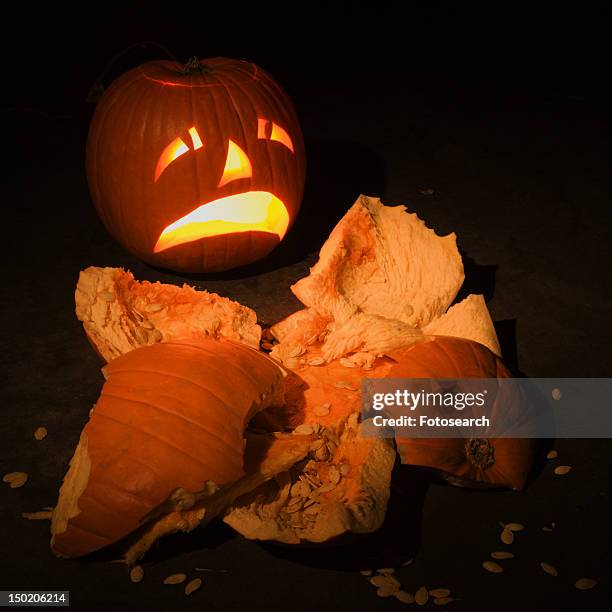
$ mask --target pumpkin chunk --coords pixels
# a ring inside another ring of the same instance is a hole
[[[167,284],[136,281],[131,273],[119,268],[90,267],[80,273],[75,295],[77,317],[82,323],[87,336],[95,350],[107,362],[138,347],[191,336],[198,338],[226,338],[258,349],[261,335],[255,312],[249,308],[216,294],[197,290],[185,284],[181,287]]]

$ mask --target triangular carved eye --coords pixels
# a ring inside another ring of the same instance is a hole
[[[196,126],[192,127],[188,130],[188,131],[191,137],[193,145],[194,150],[200,149],[203,145],[203,144],[197,131],[195,127]]]
[[[293,153],[294,149],[292,141],[288,133],[278,125],[266,119],[258,118],[258,139],[264,139],[276,142],[278,142],[286,147]]]
[[[252,176],[252,169],[250,161],[245,152],[235,143],[231,140],[229,140],[227,157],[223,174],[217,187],[221,187],[231,181],[243,178],[248,178]]]
[[[155,176],[154,180],[157,181],[166,168],[179,157],[189,151],[190,149],[179,136],[168,145],[163,150],[158,160],[155,171]],[[194,125],[188,130],[193,146],[193,150],[197,150],[203,147],[204,145]]]
[[[176,138],[168,145],[163,150],[158,160],[155,171],[155,181],[157,181],[166,168],[179,157],[190,150],[181,138]]]

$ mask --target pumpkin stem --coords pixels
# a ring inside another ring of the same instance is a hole
[[[206,71],[204,67],[196,56],[191,56],[185,65],[182,70],[183,74],[187,75],[196,73],[198,74],[202,74]]]
[[[473,465],[483,470],[486,470],[495,464],[494,448],[488,440],[482,439],[468,439],[465,444],[465,452],[468,458]]]

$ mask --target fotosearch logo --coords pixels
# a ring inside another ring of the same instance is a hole
[[[483,407],[486,402],[487,389],[473,393],[446,391],[433,392],[422,389],[416,392],[405,389],[397,389],[393,392],[381,393],[373,393],[371,407],[378,411],[392,407],[401,407],[413,411],[422,408],[434,408],[451,407],[460,411],[468,407]]]

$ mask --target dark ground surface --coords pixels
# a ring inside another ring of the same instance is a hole
[[[552,463],[537,465],[526,492],[473,492],[452,488],[405,468],[396,474],[388,520],[383,530],[352,548],[299,552],[245,541],[220,525],[164,540],[145,560],[146,581],[131,585],[123,567],[100,560],[66,561],[55,559],[48,548],[48,523],[23,521],[19,513],[55,504],[57,492],[80,431],[103,383],[99,365],[74,315],[73,294],[79,270],[90,265],[127,267],[137,278],[182,284],[185,278],[146,267],[113,243],[94,213],[85,182],[83,152],[91,108],[81,100],[108,57],[131,41],[155,37],[143,26],[92,53],[103,38],[104,27],[95,28],[81,56],[49,67],[39,78],[40,98],[27,83],[11,102],[5,95],[0,119],[6,148],[3,207],[5,263],[1,289],[2,371],[0,471],[26,470],[31,477],[23,489],[0,488],[0,589],[69,589],[75,609],[330,610],[400,610],[400,602],[380,598],[355,568],[391,566],[414,556],[416,563],[397,572],[405,588],[413,593],[421,585],[450,587],[457,598],[455,610],[600,610],[609,605],[611,480],[609,440],[558,440],[559,462],[574,467],[567,477],[554,477]],[[302,212],[288,239],[267,260],[251,268],[187,281],[254,307],[264,325],[272,323],[299,307],[288,286],[306,273],[327,233],[360,193],[382,196],[385,203],[404,203],[440,233],[456,231],[468,274],[466,290],[485,293],[510,365],[534,378],[611,376],[610,202],[612,197],[610,100],[599,79],[578,69],[530,71],[414,70],[414,59],[380,70],[381,53],[360,69],[340,71],[338,58],[330,70],[318,55],[294,69],[262,51],[263,59],[241,47],[233,54],[258,61],[286,84],[302,120],[310,166]],[[500,550],[498,521],[519,521],[528,526],[512,547],[516,555],[500,576],[487,574],[479,566],[491,550]],[[160,579],[177,570],[204,577],[204,589],[187,600],[177,587],[163,587]],[[584,575],[601,581],[592,592],[576,592],[572,583]],[[556,564],[560,576],[554,579],[539,570],[540,560]],[[50,430],[47,439],[37,443],[31,434],[41,424]],[[198,575],[194,567],[226,570]],[[552,534],[541,529],[553,520],[557,524]],[[434,195],[421,195],[423,186],[435,189]]]

